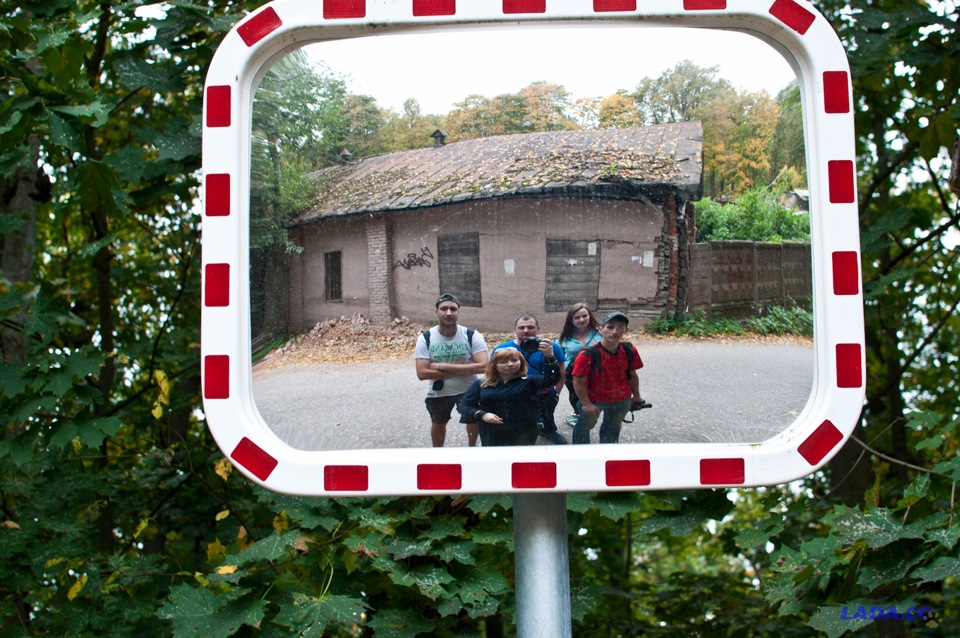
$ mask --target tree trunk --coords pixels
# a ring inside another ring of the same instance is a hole
[[[33,265],[35,253],[37,203],[49,200],[49,182],[41,169],[19,168],[11,178],[0,178],[0,214],[20,220],[21,224],[18,228],[3,233],[0,245],[0,275],[15,287],[27,287],[33,279]],[[0,329],[0,360],[9,363],[25,363],[27,359],[27,345],[25,333],[18,329],[24,318],[18,315],[12,318],[13,324]],[[32,165],[37,166],[39,155],[39,140],[33,136],[30,141]]]

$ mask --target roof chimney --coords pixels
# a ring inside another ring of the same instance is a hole
[[[339,154],[339,157],[343,163],[349,163],[353,156],[347,148],[343,148]]]
[[[434,140],[434,147],[442,147],[445,143],[445,138],[447,137],[447,133],[441,129],[437,129],[430,135]]]

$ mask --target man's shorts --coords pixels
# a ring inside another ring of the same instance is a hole
[[[432,423],[447,423],[450,419],[454,407],[458,405],[459,401],[463,398],[464,393],[440,397],[427,397],[424,401]]]

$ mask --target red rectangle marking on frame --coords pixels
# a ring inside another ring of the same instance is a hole
[[[503,0],[503,14],[545,13],[545,9],[546,0]]]
[[[224,307],[229,305],[229,285],[230,265],[226,263],[219,263],[217,264],[208,264],[205,269],[204,286],[204,302],[207,307]]]
[[[831,421],[825,420],[798,448],[798,453],[811,465],[816,465],[839,443],[843,440],[843,435],[834,425]]]
[[[211,399],[228,399],[230,395],[229,388],[229,378],[230,366],[229,355],[207,355],[204,360],[204,398]]]
[[[837,369],[837,384],[839,388],[860,388],[863,384],[863,377],[861,355],[861,348],[860,344],[838,344],[836,347]]]
[[[211,128],[228,127],[231,125],[231,110],[232,90],[230,85],[216,85],[207,87],[206,92],[206,103],[205,107],[206,125]]]
[[[230,197],[231,179],[229,174],[224,173],[206,175],[204,189],[204,212],[208,217],[226,216],[230,216]]]
[[[433,16],[455,15],[456,11],[456,0],[413,0],[413,14],[416,17]]]
[[[722,458],[718,459],[700,459],[700,481],[702,485],[737,485],[745,483],[745,462],[743,458]]]
[[[243,437],[231,454],[230,459],[245,468],[261,480],[266,480],[278,464],[278,461],[249,439],[247,437]]]
[[[635,11],[637,7],[637,0],[594,0],[593,5],[593,10],[598,13],[603,12],[616,12]]]
[[[816,16],[793,0],[776,0],[769,10],[770,14],[777,18],[782,22],[803,36],[815,20]]]
[[[512,466],[512,488],[552,488],[556,487],[557,479],[557,468],[556,463],[548,462],[542,463],[514,463]]]
[[[324,490],[329,491],[368,491],[368,481],[369,467],[360,465],[354,466],[343,465],[345,466],[324,466]]]
[[[723,10],[727,8],[727,4],[726,0],[683,0],[683,9],[689,11],[706,10]]]
[[[853,203],[855,200],[855,194],[856,190],[855,185],[854,166],[852,160],[833,160],[828,162],[828,183],[829,199],[830,203]]]
[[[849,88],[849,76],[847,72],[843,71],[827,71],[823,73],[824,107],[826,113],[831,114],[838,114],[850,112]]]
[[[324,19],[338,19],[361,18],[365,17],[366,13],[366,0],[323,0],[323,15]]]
[[[834,295],[855,295],[859,293],[860,287],[859,256],[855,251],[837,251],[832,254],[833,277],[834,291]]]
[[[417,466],[417,488],[423,490],[459,490],[462,486],[462,465],[458,464],[421,464]]]
[[[278,28],[282,26],[282,22],[275,10],[271,7],[267,7],[262,11],[251,18],[237,28],[238,34],[248,47],[252,46]]]
[[[650,484],[650,478],[651,474],[650,469],[651,465],[649,460],[613,460],[605,462],[606,484],[609,486],[645,486]]]

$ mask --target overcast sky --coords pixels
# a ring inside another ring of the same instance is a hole
[[[345,75],[351,92],[374,96],[380,106],[399,111],[405,98],[416,97],[424,113],[443,114],[472,93],[488,97],[517,91],[538,80],[564,85],[575,97],[605,97],[620,89],[632,90],[643,77],[654,78],[686,58],[703,67],[719,66],[719,76],[728,79],[736,87],[751,91],[765,89],[773,96],[796,76],[782,56],[770,46],[749,35],[715,30],[639,27],[530,28],[529,26],[504,29],[440,34],[386,35],[310,45],[311,58],[325,62],[334,71]]]

